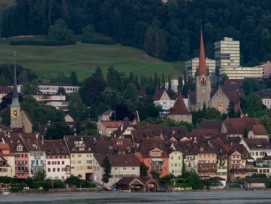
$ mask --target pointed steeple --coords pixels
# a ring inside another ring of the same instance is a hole
[[[19,101],[18,93],[17,88],[17,80],[16,65],[16,51],[14,54],[15,61],[14,59],[14,75],[13,90],[13,95],[12,102],[11,106],[20,106]]]
[[[207,76],[208,74],[208,72],[206,66],[205,52],[204,48],[203,33],[202,29],[201,28],[200,44],[200,49],[199,64],[199,69],[198,76],[204,75]]]

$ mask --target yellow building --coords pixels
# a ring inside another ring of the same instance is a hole
[[[168,151],[169,155],[169,173],[174,175],[175,176],[183,175],[182,174],[183,157],[183,153],[180,148],[177,142],[173,142],[170,147]]]
[[[65,136],[64,139],[66,143],[69,150],[71,162],[70,161],[71,167],[70,166],[71,174],[71,175],[76,176],[82,179],[91,180],[93,179],[94,168],[93,167],[93,141],[92,137],[86,136]]]

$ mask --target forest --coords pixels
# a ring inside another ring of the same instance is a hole
[[[190,58],[198,55],[199,45],[199,31],[202,23],[204,29],[206,53],[209,58],[213,58],[214,52],[214,42],[228,36],[240,41],[241,51],[241,65],[253,66],[271,59],[271,5],[269,0],[183,0],[169,0],[167,4],[163,4],[161,0],[45,0],[17,0],[15,5],[5,10],[3,16],[1,24],[1,37],[7,37],[19,35],[29,35],[48,34],[49,27],[58,19],[63,19],[73,33],[77,35],[82,34],[84,28],[91,24],[96,32],[103,34],[110,37],[119,44],[133,46],[144,50],[149,55],[168,61],[186,60]]]

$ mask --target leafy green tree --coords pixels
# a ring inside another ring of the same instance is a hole
[[[86,109],[81,97],[79,93],[77,92],[75,92],[70,95],[70,97],[68,107],[70,115],[74,118],[75,121],[79,121],[84,119],[85,118],[85,114],[84,113],[85,109]]]
[[[78,84],[77,73],[73,71],[72,71],[70,75],[70,81],[73,86],[77,86]]]
[[[23,95],[34,95],[40,93],[38,86],[29,84],[29,83],[25,84],[24,84],[21,89],[22,96]]]
[[[156,171],[155,170],[151,170],[151,173],[150,173],[154,179],[159,179],[160,178],[160,174]]]
[[[236,114],[234,108],[234,102],[232,101],[230,101],[228,108],[228,117],[231,118],[235,118],[236,116]]]
[[[93,75],[85,79],[81,86],[79,90],[80,95],[82,99],[85,104],[90,106],[98,102],[99,102],[99,98],[106,86],[105,81],[102,74],[101,68],[98,67],[93,74]]]
[[[73,135],[74,133],[74,131],[68,126],[61,123],[56,123],[51,125],[47,128],[45,136],[45,139],[51,140],[55,140],[64,139],[62,138],[66,135]]]
[[[106,105],[107,104],[108,104],[110,108],[115,109],[117,105],[121,103],[122,99],[122,97],[119,91],[111,88],[109,87],[105,88],[105,89],[102,94],[102,99]]]
[[[126,100],[130,100],[134,103],[136,103],[138,99],[138,93],[137,89],[135,85],[131,83],[129,83],[127,87],[124,91],[123,95]]]
[[[141,163],[140,168],[140,175],[141,177],[148,176],[148,167],[143,163]]]
[[[48,37],[52,40],[59,41],[63,41],[72,40],[73,36],[73,34],[72,30],[70,30],[66,24],[62,19],[59,19],[55,21],[55,24],[50,26],[48,32]]]
[[[106,83],[107,87],[112,87],[110,88],[115,89],[121,91],[124,89],[124,77],[123,73],[118,72],[113,66],[110,66],[108,70]]]
[[[95,33],[95,29],[92,25],[88,25],[84,28],[83,29],[83,37],[82,35],[83,39],[92,39]]]
[[[111,164],[109,160],[108,156],[105,156],[103,160],[103,167],[104,171],[103,173],[102,180],[104,183],[108,183],[110,178],[111,178]]]
[[[33,176],[33,180],[36,181],[44,181],[46,177],[46,172],[44,170],[36,172]]]

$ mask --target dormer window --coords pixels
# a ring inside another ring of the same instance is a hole
[[[22,145],[18,145],[17,147],[17,151],[23,151],[23,146]]]

